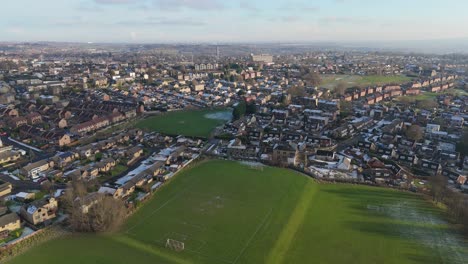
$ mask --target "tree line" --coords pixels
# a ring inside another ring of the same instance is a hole
[[[92,190],[88,189],[92,186],[87,186],[85,182],[79,179],[73,179],[69,184],[61,200],[63,208],[67,212],[69,224],[73,231],[80,232],[109,232],[116,231],[123,223],[128,213],[127,207],[123,201],[104,194],[94,192],[91,196],[90,194]]]
[[[431,186],[430,191],[430,195],[434,203],[439,204],[443,204],[446,206],[448,215],[457,223],[461,225],[465,233],[468,234],[468,200],[467,196],[450,188],[449,189],[447,178],[440,173],[430,178],[430,182]]]

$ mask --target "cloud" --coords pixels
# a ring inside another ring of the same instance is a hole
[[[301,12],[316,12],[320,10],[320,8],[319,7],[314,5],[310,5],[307,3],[300,2],[294,1],[289,1],[288,3],[284,4],[278,8],[277,7],[277,11],[284,12],[296,12],[294,13]]]
[[[145,26],[143,25],[150,26],[155,26],[159,25],[170,26],[186,26],[184,27],[202,26],[206,25],[206,22],[200,20],[196,20],[192,18],[162,18],[150,17],[143,20],[136,20],[120,21],[116,23],[117,25],[124,26]]]
[[[200,10],[217,10],[225,8],[224,3],[220,0],[153,0],[154,4],[158,7],[165,10],[191,9]]]
[[[25,33],[25,30],[23,28],[17,27],[8,27],[10,28],[6,28],[5,31],[6,33],[15,34],[21,34]]]
[[[95,4],[106,5],[141,5],[154,8],[156,8],[167,11],[176,11],[181,9],[204,10],[217,10],[226,8],[222,0],[94,0]]]
[[[371,22],[372,20],[368,18],[353,17],[339,16],[326,16],[328,17],[323,17],[319,19],[319,22],[322,24],[363,24]]]
[[[130,4],[135,2],[135,0],[94,0],[96,3],[101,4]]]
[[[100,12],[105,10],[102,7],[98,6],[81,5],[77,7],[76,6],[76,10],[80,11],[89,12]]]
[[[270,19],[268,19],[272,22],[274,22],[289,23],[298,22],[302,20],[303,19],[297,16],[292,16],[292,15],[290,16],[283,16],[273,17]]]
[[[254,5],[249,1],[247,1],[243,0],[239,2],[239,7],[242,9],[254,12],[259,12],[260,10],[259,8]]]

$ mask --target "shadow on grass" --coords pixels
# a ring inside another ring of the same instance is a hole
[[[466,242],[448,223],[442,210],[433,206],[419,196],[414,194],[375,188],[358,188],[351,186],[339,189],[333,188],[324,188],[324,192],[338,196],[346,205],[347,210],[358,218],[342,223],[348,228],[360,232],[371,234],[380,238],[388,238],[402,243],[407,251],[400,253],[407,258],[409,263],[467,263],[468,256],[464,250],[467,246]],[[416,252],[425,252],[420,255]],[[415,253],[405,253],[414,251]]]

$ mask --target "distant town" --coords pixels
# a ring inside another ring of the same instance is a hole
[[[361,49],[336,51],[299,46],[289,47],[270,45],[131,45],[53,43],[0,43],[0,194],[4,201],[0,207],[0,235],[2,258],[7,259],[42,237],[58,237],[73,231],[104,232],[112,229],[134,212],[181,171],[195,163],[213,159],[241,161],[246,164],[287,168],[324,183],[368,185],[424,194],[436,203],[443,202],[457,224],[466,225],[468,192],[468,128],[468,56],[366,51]],[[112,219],[103,218],[103,212],[110,213]],[[61,226],[60,232],[50,227]],[[170,247],[181,247],[176,243]]]

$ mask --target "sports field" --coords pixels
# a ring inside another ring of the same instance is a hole
[[[144,119],[137,124],[138,128],[148,129],[170,135],[181,135],[199,137],[208,137],[214,128],[228,121],[232,118],[230,110],[188,110],[186,111],[176,111],[164,113]]]
[[[230,161],[209,161],[184,171],[164,187],[131,218],[119,234],[103,236],[78,236],[52,241],[35,248],[13,260],[14,264],[47,263],[131,263],[288,263],[465,263],[468,256],[463,240],[454,233],[439,211],[416,195],[392,190],[353,185],[329,184],[319,184],[307,177],[285,169],[246,165]],[[173,239],[184,243],[185,250],[178,252],[165,248],[166,239]]]
[[[360,86],[364,87],[367,86],[381,85],[392,84],[400,84],[410,82],[412,78],[402,75],[388,76],[368,75],[370,76],[350,75],[322,75],[322,86],[329,89],[333,89],[340,83],[344,83],[347,87]]]

